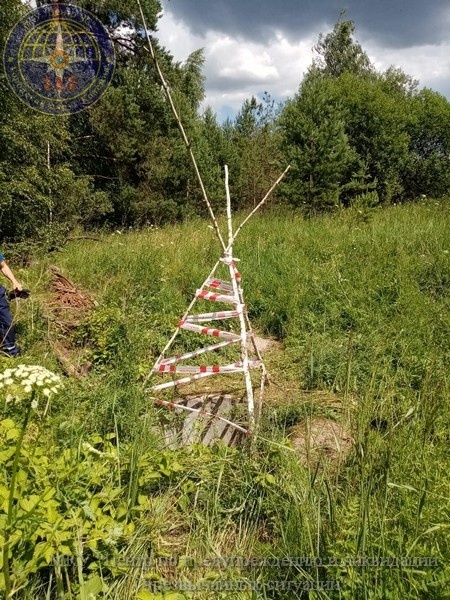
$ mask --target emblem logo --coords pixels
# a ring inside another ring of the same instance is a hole
[[[77,112],[93,104],[105,91],[113,76],[115,60],[114,48],[108,33],[102,24],[94,15],[75,5],[56,2],[41,7],[27,14],[13,29],[6,44],[4,56],[5,71],[9,82],[13,90],[19,98],[33,108],[47,114],[58,115],[65,115]]]

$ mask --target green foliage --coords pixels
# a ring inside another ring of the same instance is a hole
[[[203,49],[196,50],[182,62],[175,62],[169,52],[153,40],[157,57],[192,145],[212,205],[219,214],[223,209],[223,166],[229,166],[232,203],[235,210],[256,205],[289,161],[293,168],[276,196],[309,214],[349,206],[362,211],[362,219],[368,218],[368,206],[414,199],[423,195],[444,196],[450,191],[449,146],[449,101],[430,90],[419,90],[417,81],[393,66],[384,73],[377,73],[359,43],[354,40],[355,24],[341,17],[329,34],[321,35],[315,48],[317,55],[297,93],[282,110],[266,92],[260,101],[254,97],[244,101],[236,117],[220,125],[210,108],[201,116],[197,113],[204,98]],[[4,109],[0,118],[0,233],[9,243],[40,239],[47,249],[57,247],[68,232],[77,227],[89,228],[162,225],[206,214],[205,203],[185,147],[148,52],[137,5],[120,0],[95,1],[85,0],[79,4],[94,13],[109,29],[116,51],[116,71],[111,85],[105,95],[91,108],[66,118],[46,116],[33,111],[17,99],[8,86],[0,64],[0,84]],[[0,27],[1,50],[16,19],[28,9],[18,0],[9,0],[2,8]],[[155,32],[162,7],[158,0],[143,0],[143,8],[150,30]]]
[[[68,591],[88,594],[95,581],[99,582],[97,593],[107,590],[104,581],[106,573],[114,577],[121,576],[120,556],[133,536],[137,524],[148,507],[147,496],[139,495],[132,505],[127,497],[126,488],[120,485],[121,477],[126,479],[131,464],[124,459],[123,464],[112,433],[104,440],[98,436],[76,448],[67,449],[62,452],[50,452],[47,444],[38,437],[39,428],[35,425],[20,451],[20,468],[17,476],[16,495],[17,502],[10,542],[10,551],[14,557],[14,584],[19,587],[35,574],[39,575],[43,587],[51,591],[53,578],[59,591],[69,585]],[[4,468],[0,491],[0,522],[4,525],[8,492],[5,476],[11,468],[18,431],[12,419],[4,419],[0,424],[0,445]]]
[[[246,303],[256,331],[281,337],[285,348],[264,355],[273,382],[266,399],[260,433],[252,455],[246,446],[167,448],[160,427],[184,416],[153,408],[139,376],[147,373],[204,276],[204,265],[214,262],[218,250],[206,221],[184,223],[174,227],[106,236],[99,243],[80,239],[58,253],[58,264],[85,289],[92,290],[100,304],[91,339],[100,338],[103,330],[115,332],[123,326],[134,351],[112,353],[105,368],[93,369],[87,379],[69,381],[61,399],[53,403],[46,421],[29,424],[22,448],[18,488],[25,502],[16,499],[18,521],[14,541],[13,573],[24,586],[16,596],[28,600],[76,596],[94,590],[98,598],[133,600],[144,590],[157,594],[157,585],[175,590],[177,581],[214,582],[221,578],[234,582],[340,580],[340,592],[327,592],[330,598],[441,598],[449,586],[448,434],[449,422],[449,202],[426,202],[403,206],[360,208],[355,207],[334,217],[325,216],[303,219],[299,214],[274,211],[251,220],[235,248],[241,263]],[[344,424],[354,442],[347,460],[330,469],[325,462],[310,470],[300,460],[289,439],[292,426],[306,424],[319,415]],[[33,331],[27,355],[48,360],[47,323],[37,320],[32,305],[24,305],[18,317],[25,331]],[[13,422],[0,427],[0,452],[4,452],[0,497],[8,486],[21,411],[17,406],[8,417]],[[362,567],[351,563],[359,557],[371,560],[429,556],[434,561],[430,566]],[[39,294],[46,261],[25,271]],[[259,558],[258,565],[217,562],[234,556]],[[268,592],[265,596],[289,600],[293,591]],[[310,564],[290,564],[286,557],[309,557]],[[354,218],[358,209],[370,211],[370,220]],[[321,564],[314,557],[332,557],[332,564]]]
[[[276,119],[278,111],[274,101],[266,91],[261,102],[257,102],[255,97],[245,101],[236,117],[228,134],[232,143],[232,148],[234,155],[229,152],[231,161],[226,160],[231,169],[231,190],[235,207],[239,209],[256,206],[280,174],[282,162],[279,146],[280,133],[276,124]]]
[[[443,598],[449,587],[448,485],[449,371],[449,202],[383,208],[378,205],[433,194],[444,197],[449,191],[449,102],[396,69],[377,74],[354,36],[354,23],[340,20],[331,34],[319,38],[317,59],[294,97],[280,114],[270,97],[247,99],[235,119],[220,125],[211,110],[196,114],[204,95],[203,54],[197,50],[181,64],[155,42],[156,51],[193,145],[214,208],[223,207],[223,164],[229,165],[234,209],[254,206],[288,159],[293,170],[283,189],[286,201],[311,213],[350,207],[336,216],[303,220],[298,214],[273,212],[253,219],[235,248],[242,265],[248,311],[257,331],[280,339],[285,347],[267,358],[274,382],[252,456],[245,445],[232,449],[223,446],[168,449],[160,425],[182,417],[155,410],[141,383],[204,276],[204,265],[215,262],[218,251],[207,223],[192,219],[176,227],[115,234],[96,243],[79,241],[58,253],[58,261],[82,286],[93,291],[101,304],[80,327],[75,340],[86,348],[95,367],[84,381],[71,381],[61,400],[53,405],[47,421],[29,424],[17,455],[17,476],[11,512],[8,500],[23,411],[18,406],[0,421],[0,529],[9,539],[15,596],[24,600],[153,597],[148,581],[174,587],[175,580],[257,582],[339,579],[341,590],[329,598]],[[53,249],[72,227],[159,225],[204,214],[204,206],[185,149],[146,51],[136,5],[122,0],[81,3],[105,22],[116,40],[117,68],[111,88],[95,106],[80,114],[58,120],[32,111],[13,97],[0,66],[0,211],[2,236],[9,240],[41,239]],[[345,420],[355,444],[338,474],[320,464],[312,471],[301,463],[288,438],[291,426],[319,414]],[[47,325],[35,301],[14,308],[28,355],[51,361]],[[201,560],[229,556],[290,557],[334,557],[338,564],[232,566],[209,567]],[[435,568],[368,569],[348,565],[348,557],[430,556],[437,560]],[[0,7],[0,41],[2,49],[9,29],[26,8],[19,0],[5,0]],[[40,292],[46,265],[30,245],[34,265],[20,273]],[[150,28],[155,31],[161,6],[156,0],[142,1]],[[175,350],[197,348],[197,338],[185,335]],[[331,407],[321,405],[321,394],[335,399]],[[292,589],[269,597],[291,599]],[[172,566],[152,560],[175,558]],[[244,592],[232,594],[238,600],[250,597]],[[124,24],[131,32],[121,38]]]
[[[408,135],[405,127],[409,118],[407,102],[389,95],[384,91],[382,82],[377,78],[362,78],[348,73],[336,80],[336,91],[340,100],[345,105],[345,129],[350,143],[361,163],[365,164],[370,183],[376,181],[376,189],[381,201],[390,202],[399,198],[403,192],[401,174],[408,157]]]
[[[353,41],[354,25],[351,21],[339,21],[332,32],[325,37],[321,36],[316,49],[320,55],[308,72],[295,98],[287,103],[282,113],[281,124],[283,131],[282,145],[286,158],[294,163],[290,184],[285,191],[288,201],[297,206],[306,205],[321,210],[339,205],[346,206],[361,202],[361,195],[371,204],[378,202],[390,203],[429,194],[439,198],[445,196],[450,189],[448,164],[449,154],[447,138],[450,104],[445,98],[429,90],[418,91],[418,83],[400,70],[391,67],[384,73],[376,73],[358,43]],[[366,198],[368,191],[375,192]]]
[[[410,137],[410,153],[405,169],[405,195],[409,198],[416,198],[422,195],[426,195],[434,197],[444,197],[450,189],[450,103],[442,95],[427,89],[423,89],[414,96],[410,102],[411,117],[409,123],[408,130]]]
[[[310,213],[339,206],[342,188],[347,172],[356,161],[356,156],[350,145],[345,129],[344,113],[332,83],[317,72],[311,72],[309,77],[304,81],[297,96],[285,106],[280,122],[283,134],[283,145],[287,158],[293,167],[284,191],[290,202],[296,206],[305,205],[306,211]]]
[[[326,35],[320,34],[318,43],[313,49],[318,53],[319,58],[315,60],[315,65],[327,76],[336,78],[347,72],[360,76],[373,72],[373,68],[367,55],[363,50],[358,42],[353,40],[353,36],[355,29],[355,24],[351,21],[345,21],[340,18],[334,27],[332,32]]]
[[[121,350],[125,350],[127,342],[126,330],[121,311],[117,308],[102,307],[97,309],[77,328],[75,336],[78,343],[88,347],[87,357],[95,364],[105,366],[114,362]]]
[[[101,3],[96,0],[80,0],[78,4],[93,13],[113,32],[127,25],[135,29],[140,28],[142,24],[138,6],[137,4],[132,5],[126,0],[103,0]],[[161,10],[161,5],[159,0],[141,0],[142,8],[149,28],[153,30],[156,28],[157,20]]]

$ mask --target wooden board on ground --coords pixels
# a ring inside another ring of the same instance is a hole
[[[233,414],[237,405],[243,403],[242,399],[229,394],[204,394],[187,396],[176,401],[176,403],[198,410],[210,413],[214,416],[181,410],[173,409],[180,416],[180,420],[177,424],[163,425],[163,432],[167,447],[175,448],[182,446],[187,446],[194,443],[200,443],[209,446],[219,441],[229,446],[239,445],[246,438],[245,434],[229,424],[217,418],[218,417],[233,420]]]

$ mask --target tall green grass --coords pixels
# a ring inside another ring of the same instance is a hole
[[[241,569],[225,564],[216,568],[179,566],[170,572],[163,566],[152,567],[152,573],[135,570],[108,582],[101,598],[134,599],[149,576],[196,579],[220,577],[262,582],[339,579],[341,591],[295,592],[291,591],[228,592],[185,596],[203,598],[338,598],[359,599],[448,598],[450,583],[449,557],[450,457],[448,446],[450,419],[449,371],[450,363],[450,203],[430,203],[388,207],[365,214],[349,211],[336,216],[310,219],[273,210],[252,219],[235,245],[250,317],[257,332],[281,340],[284,348],[267,357],[274,383],[254,455],[245,448],[181,449],[170,454],[169,464],[179,464],[158,486],[147,489],[142,482],[145,470],[138,457],[149,451],[154,456],[165,453],[157,424],[168,415],[154,409],[142,389],[142,375],[148,371],[193,295],[219,257],[220,249],[207,222],[195,221],[164,229],[117,233],[97,241],[71,242],[61,253],[43,258],[21,275],[35,291],[34,303],[20,309],[20,329],[23,345],[30,359],[55,367],[39,302],[44,300],[47,263],[58,264],[69,277],[97,296],[99,313],[111,309],[116,316],[103,326],[120,334],[116,345],[85,381],[70,383],[66,398],[52,409],[48,438],[55,447],[73,446],[94,434],[116,433],[115,441],[131,469],[122,483],[130,501],[142,492],[152,500],[144,521],[153,525],[137,533],[126,554],[186,555],[200,562],[208,557],[322,557],[314,566],[293,565],[276,568],[269,562]],[[288,425],[324,413],[349,426],[355,445],[340,471],[323,465],[312,471],[302,465],[287,439]],[[350,557],[370,557],[433,557],[438,564],[431,567],[352,566]],[[314,399],[317,389],[336,394],[340,402],[327,408]],[[333,557],[340,564],[330,565],[326,557]]]

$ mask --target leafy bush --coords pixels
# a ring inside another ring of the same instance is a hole
[[[113,363],[120,352],[125,346],[127,342],[127,335],[124,320],[120,310],[118,308],[104,307],[96,309],[77,329],[75,336],[78,343],[88,348],[88,356],[95,365],[104,366]]]

